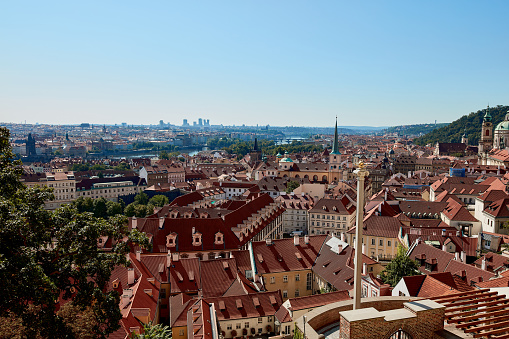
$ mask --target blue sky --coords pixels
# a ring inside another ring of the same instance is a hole
[[[102,123],[156,124],[161,120],[180,125],[183,119],[209,118],[212,124],[332,126],[336,114],[340,125],[368,125],[377,126],[452,121],[467,113],[492,105],[508,105],[509,41],[508,1],[499,1],[292,1],[4,1],[0,7],[0,122],[53,123]]]

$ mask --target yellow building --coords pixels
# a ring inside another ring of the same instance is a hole
[[[313,273],[311,269],[313,264],[326,236],[321,235],[319,236],[308,236],[302,237],[296,236],[292,239],[288,239],[268,240],[264,242],[254,242],[250,251],[256,270],[256,278],[261,279],[266,291],[276,291],[280,290],[284,300],[295,297],[311,295],[314,289],[313,282]]]

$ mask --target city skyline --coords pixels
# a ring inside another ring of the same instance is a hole
[[[0,57],[2,65],[0,121],[57,124],[106,124],[119,123],[155,125],[161,120],[180,126],[184,117],[191,123],[203,116],[213,124],[254,126],[262,121],[273,126],[328,126],[336,114],[341,126],[384,126],[453,121],[464,115],[490,105],[507,104],[507,93],[503,79],[508,70],[505,60],[508,47],[504,44],[507,25],[503,17],[508,6],[502,1],[488,3],[460,2],[414,4],[396,1],[380,3],[319,2],[313,3],[284,1],[276,3],[240,3],[230,2],[194,4],[155,2],[149,7],[134,2],[112,3],[8,3],[3,6],[4,17],[0,26],[0,37],[5,50]]]

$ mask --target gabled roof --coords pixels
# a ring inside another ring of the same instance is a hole
[[[293,238],[272,240],[272,244],[268,246],[265,241],[252,243],[256,267],[259,274],[273,273],[278,272],[306,270],[311,268],[327,236],[325,235],[317,235],[313,236],[309,236],[309,243],[306,245],[304,237],[299,237],[299,245],[295,246]]]

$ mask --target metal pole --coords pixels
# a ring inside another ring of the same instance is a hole
[[[357,197],[356,220],[355,256],[354,277],[354,302],[353,309],[361,309],[361,286],[362,268],[363,264],[362,259],[362,232],[363,228],[364,206],[364,179],[370,173],[364,169],[364,163],[360,162],[357,170],[354,171],[357,177]]]
[[[304,315],[303,317],[304,323],[303,327],[304,331],[304,339],[306,339],[306,321],[307,317]]]

